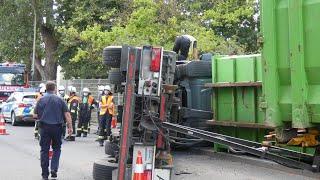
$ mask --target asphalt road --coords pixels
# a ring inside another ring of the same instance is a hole
[[[282,179],[280,180],[320,179],[320,175],[298,170],[287,168],[268,161],[264,161],[250,158],[235,157],[224,154],[211,154],[210,156],[192,151],[174,152],[174,163],[173,180],[200,180],[222,179],[230,180],[234,179],[241,180],[267,180]],[[39,149],[38,141],[33,138],[33,126],[21,126],[13,127],[7,124],[6,127],[10,135],[6,136],[0,136],[0,180],[36,180],[41,179],[41,173],[39,157]],[[95,142],[96,135],[91,134],[86,138],[81,138],[74,142],[64,142],[62,150],[59,172],[58,171],[59,180],[92,180],[92,170],[93,162],[97,159],[104,157],[104,148],[98,146],[97,142]]]

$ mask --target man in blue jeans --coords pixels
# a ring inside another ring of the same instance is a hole
[[[59,161],[61,150],[62,139],[63,127],[64,119],[66,119],[68,130],[68,134],[71,135],[72,133],[72,128],[71,117],[66,104],[61,98],[56,95],[56,83],[48,81],[46,85],[47,94],[40,99],[37,103],[35,110],[35,117],[39,119],[40,125],[40,144],[41,148],[40,152],[40,156],[42,172],[42,179],[47,180],[49,175],[49,153],[50,145],[52,145],[53,152],[53,156],[51,162],[51,178],[57,178],[57,174],[59,165]]]

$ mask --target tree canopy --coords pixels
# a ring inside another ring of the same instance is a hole
[[[1,0],[0,15],[1,22],[0,29],[0,59],[7,61],[22,61],[30,65],[32,52],[33,24],[34,12],[38,18],[37,25],[37,60],[46,59],[46,67],[37,67],[42,79],[54,79],[53,69],[59,64],[64,68],[66,78],[102,78],[107,77],[108,67],[102,65],[102,50],[105,46],[127,44],[136,46],[147,45],[157,45],[169,50],[172,49],[175,37],[182,34],[191,34],[198,40],[198,47],[201,52],[211,52],[217,54],[239,54],[260,52],[260,48],[257,43],[259,29],[258,12],[259,8],[255,0],[132,0],[41,0]]]

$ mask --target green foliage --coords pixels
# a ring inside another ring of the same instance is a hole
[[[129,44],[135,46],[149,45],[162,46],[171,51],[176,36],[183,34],[193,35],[198,41],[198,46],[201,52],[211,52],[221,54],[239,54],[260,52],[256,42],[259,26],[259,21],[257,21],[258,7],[255,0],[160,0],[59,0],[51,1],[47,0],[37,6],[44,17],[48,17],[48,24],[54,28],[59,44],[57,52],[57,61],[64,69],[66,78],[106,78],[109,68],[102,65],[102,50],[105,46]],[[30,49],[32,42],[32,14],[24,12],[32,10],[31,5],[25,2],[29,0],[18,0],[14,1],[6,1],[6,6],[0,8],[1,22],[10,22],[10,28],[14,27],[15,31],[10,30],[4,23],[0,24],[0,31],[9,30],[12,35],[8,38],[1,38],[9,34],[0,34],[0,57],[7,59],[17,60],[19,54],[19,59],[28,59],[30,55]],[[25,18],[23,28],[19,28],[20,21],[11,21],[15,17]],[[24,6],[23,12],[13,12],[18,6]],[[55,2],[55,8],[51,8],[50,2]],[[3,15],[11,12],[12,16],[4,17]],[[18,48],[20,53],[16,54],[14,48]]]

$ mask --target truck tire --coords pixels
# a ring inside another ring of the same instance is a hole
[[[108,46],[103,49],[103,60],[104,64],[112,68],[120,68],[121,59],[121,55],[122,47],[120,46]]]
[[[115,84],[115,85],[120,84],[125,81],[125,78],[121,71],[118,69],[111,69],[108,74],[108,79],[110,83]]]
[[[190,61],[186,66],[186,76],[189,77],[195,77],[193,78],[200,77],[210,77],[212,76],[212,72],[211,61]]]
[[[105,140],[105,154],[112,156],[110,157],[115,157],[118,150],[118,149],[117,145],[107,140],[106,142]]]
[[[117,169],[118,164],[117,163],[113,163],[111,158],[103,158],[105,159],[98,160],[94,162],[93,167],[93,179],[96,180],[112,180],[112,171],[116,169]]]

